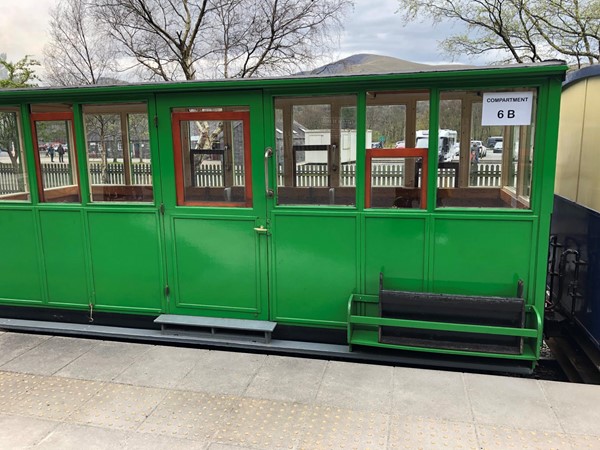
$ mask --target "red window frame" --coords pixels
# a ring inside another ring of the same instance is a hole
[[[225,207],[252,207],[252,185],[250,139],[250,116],[249,112],[243,111],[208,111],[206,112],[176,112],[172,113],[172,125],[174,145],[174,156],[176,189],[177,205],[182,206],[202,206]],[[183,169],[183,163],[181,151],[181,127],[180,123],[183,121],[198,121],[196,120],[217,121],[234,120],[243,122],[244,150],[245,192],[246,202],[223,202],[185,201],[185,193]]]
[[[70,147],[72,144],[72,153],[74,156],[74,171],[77,178],[77,190],[79,201],[81,203],[81,185],[80,180],[78,158],[74,128],[74,116],[72,112],[43,112],[39,113],[30,113],[30,120],[33,142],[35,150],[34,155],[39,201],[40,202],[46,203],[41,168],[40,155],[37,132],[35,122],[52,121],[70,121],[72,141],[68,142]]]

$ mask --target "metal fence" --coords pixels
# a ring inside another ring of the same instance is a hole
[[[372,165],[372,187],[404,186],[405,168],[404,163],[381,163]],[[296,187],[328,187],[327,164],[301,164],[296,167]],[[100,163],[89,163],[89,175],[92,185],[110,184],[121,185],[125,184],[124,163],[107,163],[105,175]],[[44,187],[58,187],[72,184],[71,166],[67,163],[41,163]],[[471,171],[469,178],[470,186],[481,187],[499,187],[501,178],[501,164],[492,164],[478,163],[476,171]],[[196,168],[195,175],[196,186],[223,186],[223,175],[220,162],[207,164],[203,164]],[[22,192],[22,178],[10,163],[0,163],[0,194]],[[152,176],[151,163],[133,163],[131,167],[132,185],[152,185]],[[456,186],[457,169],[438,168],[438,187],[451,187]],[[356,178],[356,163],[341,165],[340,178],[341,186],[355,186]],[[244,165],[234,165],[234,186],[244,186]],[[278,167],[278,184],[283,187],[284,183],[283,165]],[[106,182],[103,181],[104,174]]]

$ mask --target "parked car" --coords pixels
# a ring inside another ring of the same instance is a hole
[[[503,143],[504,142],[500,141],[495,144],[493,149],[493,153],[502,153],[503,149]]]
[[[503,137],[501,136],[490,136],[492,137],[488,137],[488,139],[486,145],[487,148],[494,149],[497,142],[501,142],[503,141]]]

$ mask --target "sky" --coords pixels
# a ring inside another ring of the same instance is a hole
[[[339,51],[331,56],[333,61],[358,53],[373,53],[423,63],[439,64],[451,62],[448,56],[441,53],[438,49],[438,43],[449,34],[456,31],[449,24],[433,25],[425,23],[412,23],[404,28],[398,13],[398,0],[355,0],[355,9],[345,18],[345,30],[341,37]],[[1,0],[2,10],[0,17],[0,53],[6,53],[9,61],[16,61],[27,55],[32,55],[39,60],[43,59],[43,49],[48,37],[50,8],[56,4],[57,0]],[[454,62],[469,63],[479,63],[465,60]]]

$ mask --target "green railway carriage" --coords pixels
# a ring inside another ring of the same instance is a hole
[[[560,61],[529,65],[348,76],[228,80],[68,88],[0,90],[0,327],[110,335],[109,320],[119,319],[123,330],[149,325],[131,337],[184,341],[313,353],[334,353],[340,357],[435,358],[454,365],[483,361],[485,365],[534,367],[541,343],[550,214],[552,210],[559,102],[565,67]],[[472,152],[471,140],[485,143],[490,136],[503,136],[502,151]]]

